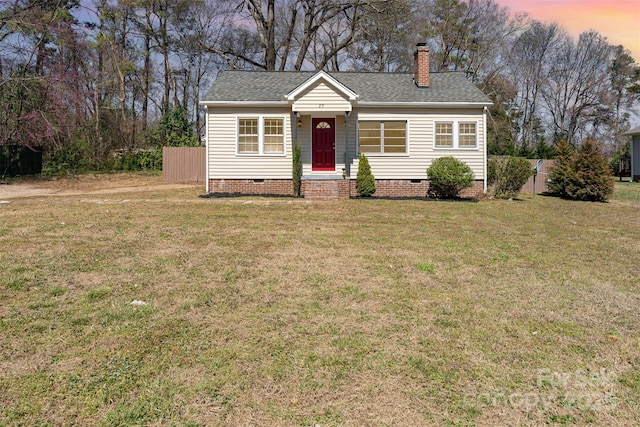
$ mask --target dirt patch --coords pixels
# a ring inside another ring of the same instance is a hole
[[[204,183],[172,183],[164,182],[160,176],[153,176],[130,174],[117,174],[101,175],[90,174],[85,175],[45,178],[37,178],[21,179],[0,183],[0,201],[8,202],[14,199],[30,197],[94,195],[168,190],[194,188],[200,187],[204,190]]]

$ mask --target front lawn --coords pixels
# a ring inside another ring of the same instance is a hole
[[[503,426],[570,425],[632,426],[640,424],[640,184],[618,184],[618,197],[606,204],[567,201],[545,196],[524,196],[521,201],[445,202],[368,200],[310,203],[299,199],[257,198],[200,199],[201,187],[178,189],[14,199],[0,208],[0,425],[203,425],[381,425]]]

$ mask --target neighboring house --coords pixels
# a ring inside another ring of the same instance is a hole
[[[354,196],[359,154],[366,153],[376,181],[376,197],[425,197],[429,185],[426,170],[436,158],[452,155],[465,162],[474,172],[476,184],[467,194],[474,195],[486,191],[486,109],[492,102],[461,73],[429,73],[429,48],[419,43],[416,53],[415,73],[307,72],[222,71],[201,103],[206,108],[207,192],[274,195],[292,195],[292,144],[297,141],[301,147],[303,164],[302,193],[305,198],[331,199]]]
[[[631,181],[640,181],[640,126],[639,126],[624,134],[632,137],[630,149],[631,153]]]

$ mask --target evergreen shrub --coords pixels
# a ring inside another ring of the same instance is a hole
[[[463,162],[451,156],[435,159],[432,164],[427,170],[427,175],[430,180],[430,186],[428,192],[428,196],[437,198],[448,199],[455,198],[462,189],[472,187],[474,183],[474,176],[470,167]]]
[[[552,193],[568,199],[588,201],[607,201],[614,193],[614,179],[611,173],[610,166],[602,154],[600,149],[594,140],[589,138],[582,143],[576,153],[570,145],[563,141],[558,146],[558,157],[554,165],[550,168],[549,175],[550,181],[549,188]]]
[[[371,171],[371,169],[367,158],[365,154],[361,153],[359,158],[359,162],[358,171],[356,179],[356,189],[359,196],[364,197],[368,197],[375,193],[376,189],[375,178]]]
[[[294,196],[298,198],[301,194],[301,188],[302,166],[301,149],[300,145],[296,142],[293,146],[292,151],[292,175]]]
[[[568,197],[566,190],[569,183],[573,176],[573,158],[575,151],[572,146],[563,139],[558,144],[556,151],[556,158],[554,164],[549,169],[549,179],[548,188],[551,193],[561,197]]]
[[[614,191],[614,182],[609,165],[594,140],[588,138],[579,148],[572,161],[573,174],[566,188],[566,193],[568,197],[575,200],[594,201],[604,202],[612,196]]]

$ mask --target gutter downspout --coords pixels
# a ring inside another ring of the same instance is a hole
[[[205,189],[207,195],[210,191],[209,172],[209,160],[208,162],[209,154],[209,109],[207,105],[205,108]]]
[[[350,174],[349,151],[349,118],[350,112],[346,110],[345,115],[345,153],[344,158],[345,166],[345,170],[348,188],[348,195],[351,199],[351,184],[350,186],[351,179]]]
[[[486,106],[483,109],[483,146],[484,144],[483,153],[483,162],[484,176],[483,191],[486,195],[487,189],[487,112],[488,110]]]

